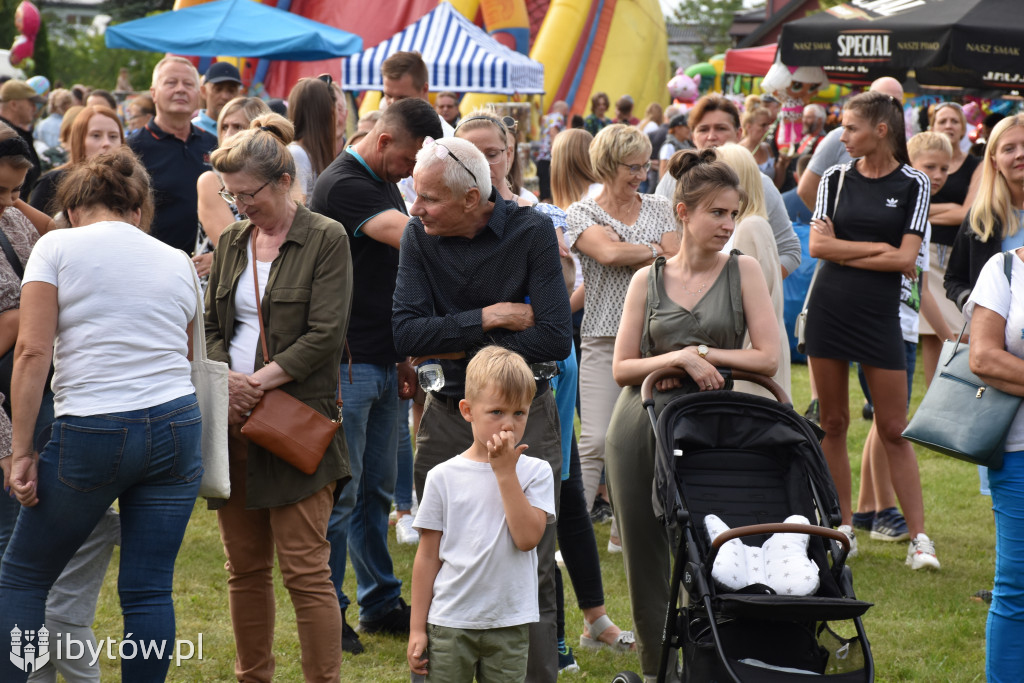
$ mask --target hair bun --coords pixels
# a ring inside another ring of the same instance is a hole
[[[713,148],[708,148],[701,151],[691,150],[682,150],[674,154],[671,158],[669,164],[668,171],[676,180],[680,179],[695,167],[717,161],[717,154]]]

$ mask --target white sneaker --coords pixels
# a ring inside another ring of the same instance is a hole
[[[933,541],[923,533],[919,533],[916,538],[911,540],[908,549],[906,563],[911,569],[916,570],[924,568],[937,570],[940,569],[940,564],[936,556],[935,547]]]
[[[846,559],[851,559],[857,556],[858,550],[857,538],[853,529],[850,525],[840,525],[837,530],[843,533],[849,538],[850,544],[850,549]]]
[[[396,538],[399,544],[414,545],[418,544],[420,537],[418,531],[413,528],[413,524],[414,518],[412,514],[408,514],[400,517],[396,523],[395,528],[396,534]]]
[[[611,554],[617,554],[622,553],[622,548],[621,544],[617,543],[610,539],[607,546],[607,552]]]

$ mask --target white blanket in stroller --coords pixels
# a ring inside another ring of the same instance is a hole
[[[718,586],[733,592],[754,584],[767,585],[780,595],[813,595],[819,587],[818,568],[807,555],[809,536],[805,534],[781,533],[770,536],[761,548],[745,545],[738,539],[730,540],[720,548],[712,569],[712,577]],[[712,541],[729,528],[718,516],[710,514],[705,517],[705,526]],[[793,515],[785,519],[785,523],[808,524],[808,519],[801,515]]]

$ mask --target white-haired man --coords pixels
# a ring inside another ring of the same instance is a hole
[[[159,61],[154,69],[150,94],[155,104],[156,116],[127,139],[127,143],[144,164],[152,179],[155,202],[151,233],[154,237],[189,254],[195,250],[198,225],[198,198],[196,185],[198,177],[210,168],[209,154],[218,144],[215,136],[193,125],[191,121],[199,100],[199,75],[192,63],[182,57],[168,56]]]
[[[471,143],[456,137],[436,141],[428,140],[418,155],[413,176],[417,197],[410,211],[412,217],[402,237],[392,322],[398,354],[441,361],[445,386],[428,394],[418,432],[414,479],[420,498],[428,470],[458,453],[459,445],[473,442],[471,427],[460,414],[459,403],[464,397],[464,377],[469,358],[480,348],[495,344],[516,352],[532,364],[562,359],[569,354],[572,341],[571,315],[553,227],[548,216],[502,199],[491,186],[489,167],[483,154]],[[530,648],[527,681],[554,683],[557,679],[554,526],[549,524],[538,548],[538,592],[540,621],[530,625]],[[539,379],[522,442],[530,445],[530,454],[550,463],[554,478],[557,510],[562,458],[557,410],[547,379]],[[413,595],[413,616],[416,623],[417,596]]]

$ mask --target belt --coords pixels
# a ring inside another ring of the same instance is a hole
[[[449,411],[453,413],[459,411],[459,406],[462,396],[459,397],[446,395],[438,392],[429,392],[432,397],[436,400],[444,403]],[[550,381],[546,380],[536,380],[537,389],[536,387],[535,399],[543,394],[550,389]]]

